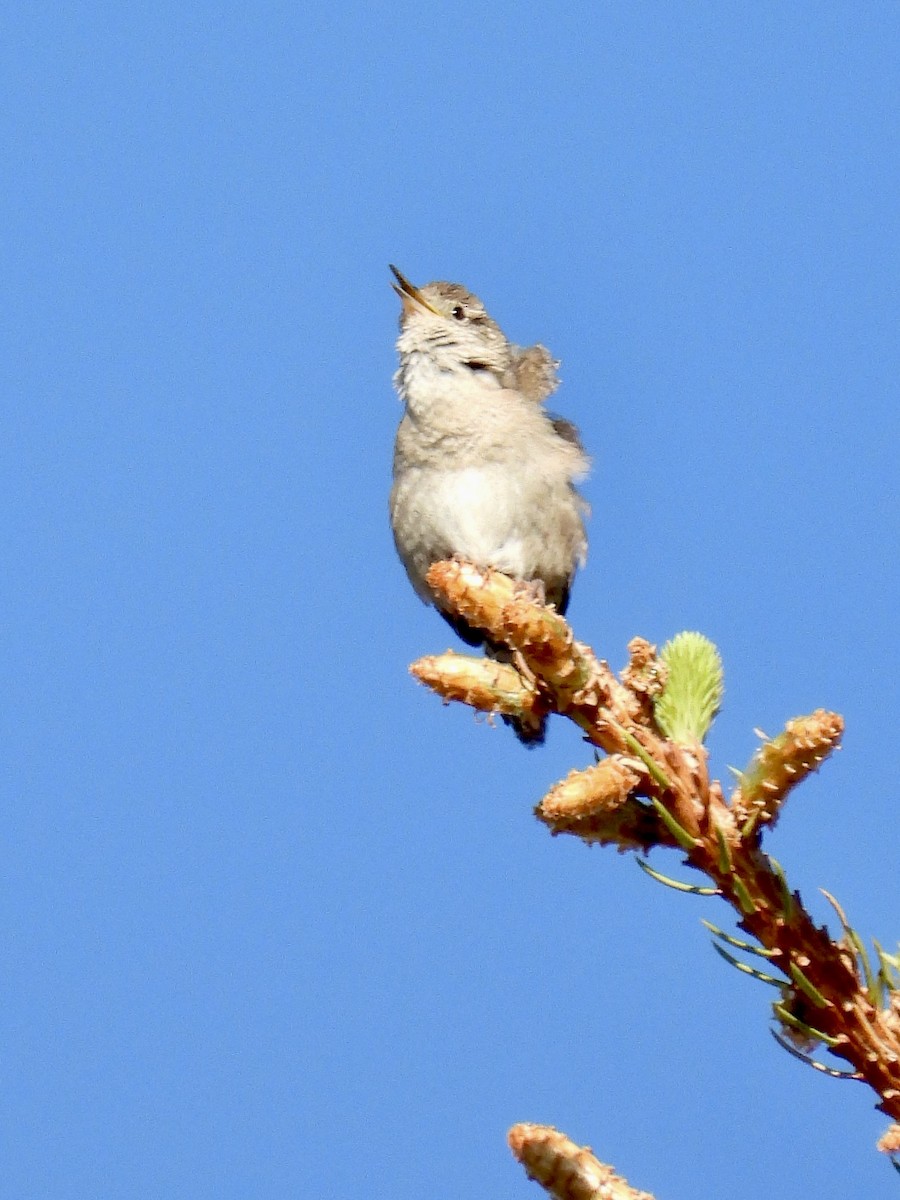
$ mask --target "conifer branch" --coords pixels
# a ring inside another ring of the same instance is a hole
[[[761,850],[763,835],[775,822],[789,794],[839,746],[844,724],[840,715],[822,710],[788,721],[781,734],[765,740],[727,800],[722,785],[708,776],[708,754],[702,742],[721,696],[721,665],[712,645],[695,634],[662,661],[648,641],[633,639],[628,663],[620,677],[584,643],[578,642],[564,617],[536,600],[531,590],[498,573],[456,560],[434,564],[427,578],[445,605],[511,651],[509,664],[450,654],[418,660],[411,671],[445,700],[463,702],[479,710],[526,718],[536,713],[556,713],[574,722],[606,757],[556,784],[535,811],[551,831],[643,854],[655,847],[677,848],[687,866],[705,876],[734,910],[748,949],[760,949],[780,978],[781,997],[774,1009],[778,1041],[820,1069],[808,1053],[815,1046],[850,1065],[836,1074],[865,1081],[878,1095],[878,1108],[900,1123],[900,1001],[892,957],[878,950],[879,971],[875,974],[860,939],[840,910],[843,936],[835,937],[814,921],[778,863]],[[560,1154],[560,1135],[539,1126],[516,1126],[516,1130],[546,1131],[518,1136],[516,1152],[533,1176],[541,1178],[543,1155]],[[600,1191],[552,1191],[551,1195],[588,1198]],[[570,1165],[585,1151],[566,1151]],[[691,677],[695,664],[702,664],[703,676]]]

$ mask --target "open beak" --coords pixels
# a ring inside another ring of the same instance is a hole
[[[397,282],[390,284],[399,297],[403,306],[403,314],[405,315],[424,310],[438,316],[442,315],[423,297],[420,290],[411,283],[392,263],[388,265]]]

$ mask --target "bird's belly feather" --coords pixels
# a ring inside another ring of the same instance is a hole
[[[573,537],[580,528],[575,502],[566,480],[555,484],[536,473],[509,470],[508,465],[466,467],[457,471],[417,472],[406,480],[396,497],[396,504],[415,516],[417,543],[406,563],[417,584],[433,560],[455,554],[483,566],[490,565],[516,578],[566,579],[572,572],[574,553]]]

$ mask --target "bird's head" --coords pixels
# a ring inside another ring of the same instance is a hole
[[[395,266],[390,267],[396,281],[392,285],[401,300],[400,335],[397,346],[401,354],[419,353],[429,355],[442,370],[457,370],[486,371],[498,377],[511,362],[511,345],[497,324],[487,313],[481,300],[459,284],[437,281],[417,288]]]

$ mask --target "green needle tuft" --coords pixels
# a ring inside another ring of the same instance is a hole
[[[662,649],[660,659],[669,670],[665,687],[655,706],[656,722],[666,736],[677,742],[684,743],[703,741],[720,706],[723,692],[723,669],[720,657],[714,644],[701,634],[694,632],[682,632],[669,641]]]

